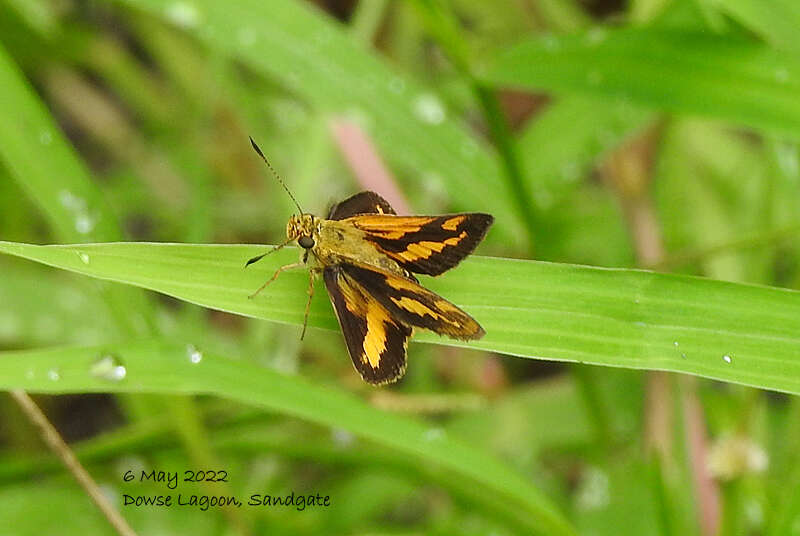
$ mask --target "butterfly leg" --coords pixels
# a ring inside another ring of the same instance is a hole
[[[272,277],[268,280],[252,294],[248,296],[250,299],[254,298],[279,276],[280,273],[287,270],[304,266],[305,263],[299,262],[282,266],[276,270]]]
[[[302,341],[304,337],[306,330],[307,326],[307,322],[314,291],[314,286],[315,272],[311,269],[309,272],[309,280],[308,299],[305,310],[304,321],[300,339]]]

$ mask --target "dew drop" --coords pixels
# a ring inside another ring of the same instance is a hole
[[[284,75],[285,79],[288,80],[290,86],[298,86],[300,82],[300,75],[296,71],[292,70],[287,70]]]
[[[436,125],[444,122],[446,116],[444,107],[440,100],[434,95],[427,93],[419,96],[413,103],[413,110],[418,119],[427,123]]]
[[[352,433],[347,430],[340,428],[336,427],[331,429],[331,436],[332,440],[337,446],[342,447],[348,447],[352,445],[355,441],[355,437]]]
[[[581,172],[580,166],[577,162],[573,161],[567,161],[561,166],[560,171],[560,176],[565,182],[572,183],[576,182],[580,178]]]
[[[723,360],[727,363],[732,363],[732,359],[730,355],[726,354],[722,356]]]
[[[74,332],[74,338],[77,343],[88,345],[96,344],[104,340],[105,334],[101,328],[94,326],[85,326],[87,327],[80,328]]]
[[[789,77],[789,73],[787,69],[785,68],[780,68],[775,70],[775,80],[780,83],[785,83],[788,81]]]
[[[349,121],[354,123],[362,128],[369,131],[372,120],[368,112],[361,108],[357,107],[351,107],[346,110],[344,117]]]
[[[83,263],[87,265],[90,263],[90,259],[89,255],[83,252],[79,252],[78,255],[80,259]]]
[[[390,81],[388,86],[391,91],[396,94],[402,94],[405,90],[406,85],[404,80],[399,77],[393,77]]]
[[[200,20],[200,14],[196,6],[192,3],[185,1],[177,1],[166,6],[165,11],[166,17],[173,23],[178,26],[185,28],[192,28],[197,26]]]
[[[44,130],[40,132],[39,136],[39,140],[41,144],[46,146],[51,144],[53,137],[50,131],[48,130]]]
[[[199,351],[197,347],[189,343],[186,348],[187,355],[191,363],[196,364],[201,362],[203,358],[203,354]]]
[[[596,46],[606,40],[608,33],[604,28],[600,27],[595,27],[590,30],[586,33],[585,40],[586,44],[592,46]]]
[[[423,440],[430,442],[438,441],[443,439],[445,435],[444,429],[439,428],[430,428],[423,433]]]
[[[75,223],[75,228],[78,233],[83,234],[87,234],[91,232],[94,228],[96,224],[96,220],[87,213],[80,213],[76,216]]]
[[[30,380],[34,379],[35,375],[35,373],[33,369],[28,369],[25,374],[26,379]]]
[[[603,74],[598,71],[594,70],[590,70],[587,74],[587,82],[591,85],[599,85],[603,80]]]
[[[90,374],[97,378],[109,381],[116,382],[123,380],[127,374],[127,370],[119,357],[114,354],[103,354],[96,359],[92,364],[90,368]]]
[[[535,199],[538,206],[543,209],[546,209],[551,207],[554,201],[552,193],[544,188],[539,188],[534,194]]]
[[[602,151],[607,151],[615,145],[617,141],[617,135],[613,129],[607,128],[602,128],[597,134],[597,141]]]
[[[149,468],[151,469],[143,458],[137,455],[129,454],[120,456],[114,463],[115,471],[120,474],[130,470],[134,474],[140,474]]]
[[[58,319],[52,316],[46,314],[42,314],[35,319],[35,330],[38,336],[45,339],[49,339],[58,335],[62,326]]]
[[[329,44],[332,39],[332,33],[326,30],[316,33],[313,38],[319,45],[325,45]]]
[[[378,85],[376,76],[372,74],[368,74],[361,79],[364,89],[369,92],[373,92]]]
[[[56,297],[60,306],[71,311],[77,311],[86,301],[85,295],[75,289],[69,288],[65,288],[60,291]]]
[[[20,328],[20,323],[18,318],[10,311],[5,311],[0,314],[0,340],[10,340],[19,335]]]
[[[800,161],[797,148],[794,144],[785,143],[783,144],[779,144],[776,148],[776,158],[778,165],[783,173],[788,177],[797,177],[800,171]]]
[[[475,141],[470,138],[462,143],[460,148],[461,154],[464,158],[474,159],[478,152],[479,147]]]
[[[583,511],[600,510],[608,506],[610,499],[610,481],[608,475],[603,471],[594,467],[589,467],[582,476],[575,495],[575,502],[578,509]]]
[[[716,440],[711,446],[707,458],[707,465],[712,475],[719,479],[729,481],[749,473],[760,473],[768,469],[769,461],[768,455],[764,448],[748,437],[733,435],[724,435]]]
[[[678,341],[674,341],[673,343],[676,348],[679,347],[679,343]]]
[[[239,44],[243,47],[250,47],[254,45],[257,40],[257,33],[253,28],[249,27],[243,27],[238,30],[237,35],[237,39]]]
[[[99,486],[100,491],[102,494],[110,504],[118,504],[122,498],[119,495],[119,491],[112,485],[107,483]]]
[[[760,503],[755,500],[750,500],[745,505],[745,515],[751,526],[758,527],[762,526],[764,523],[764,512]]]
[[[552,35],[546,35],[542,37],[542,43],[545,50],[549,52],[554,52],[558,50],[561,46],[561,41],[556,37]]]
[[[52,381],[59,381],[61,378],[60,372],[57,368],[53,368],[53,369],[48,370],[47,375],[48,379]]]
[[[58,195],[60,204],[67,209],[76,212],[81,212],[85,211],[87,207],[86,202],[83,198],[77,196],[68,190],[64,189],[59,191]]]

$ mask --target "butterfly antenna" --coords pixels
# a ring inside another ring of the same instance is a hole
[[[281,249],[292,241],[292,239],[288,239],[280,244],[273,247],[265,253],[252,258],[247,261],[245,265],[245,268],[254,263],[258,262],[264,257],[272,253]]]
[[[279,175],[272,166],[252,137],[249,137],[251,144],[253,148],[265,163],[273,175],[275,177],[285,190],[299,210],[300,214],[303,214],[304,212],[295,198],[284,182]]]

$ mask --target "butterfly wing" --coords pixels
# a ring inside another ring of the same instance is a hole
[[[412,334],[412,328],[393,317],[379,301],[352,275],[346,269],[348,265],[340,264],[326,267],[323,272],[323,277],[342,330],[350,356],[356,369],[364,380],[372,384],[378,385],[396,382],[404,374],[406,367],[406,348],[408,339]]]
[[[328,215],[328,219],[335,220],[340,220],[360,214],[390,214],[394,216],[395,212],[388,202],[379,195],[371,191],[363,191],[348,198],[331,207]]]
[[[406,366],[406,345],[414,327],[419,327],[462,340],[478,339],[486,334],[480,325],[460,308],[418,284],[410,272],[437,275],[451,268],[472,252],[494,220],[489,214],[470,213],[441,216],[397,216],[391,206],[375,192],[364,191],[333,206],[328,215],[329,220],[345,220],[363,232],[363,236],[380,251],[395,260],[406,272],[405,276],[356,262],[331,265],[324,268],[323,277],[340,324],[354,366],[365,381],[377,385],[395,382],[404,374]]]
[[[349,281],[354,281],[378,304],[389,314],[388,319],[405,325],[427,329],[441,335],[463,340],[480,339],[485,333],[484,329],[468,314],[452,303],[415,282],[402,276],[366,265],[349,263],[340,265],[340,271],[344,273]]]
[[[440,216],[399,216],[387,214],[365,214],[352,216],[347,219],[353,226],[365,233],[365,238],[405,269],[413,272],[436,276],[455,266],[473,251],[484,237],[493,220],[492,215],[480,213],[464,213]]]

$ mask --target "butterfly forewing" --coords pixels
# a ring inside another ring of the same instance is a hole
[[[458,264],[461,260],[471,253],[483,238],[494,218],[490,215],[479,213],[463,213],[440,216],[399,216],[383,214],[365,214],[353,216],[347,219],[358,229],[365,233],[366,240],[374,244],[380,251],[396,261],[401,267],[412,272],[430,275],[438,275]]]
[[[328,215],[328,219],[335,220],[340,220],[360,214],[390,214],[394,216],[395,212],[388,202],[379,195],[370,191],[363,191],[348,198],[331,207]]]

